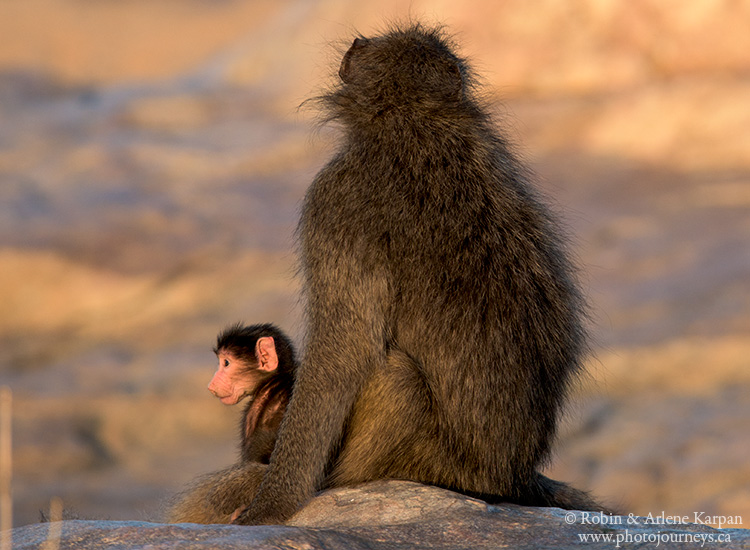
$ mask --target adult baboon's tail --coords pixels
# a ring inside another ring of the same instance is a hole
[[[614,513],[613,511],[597,502],[585,492],[574,488],[565,483],[551,479],[538,472],[530,484],[529,492],[520,504],[545,507],[557,507],[570,510],[599,511],[606,513]]]

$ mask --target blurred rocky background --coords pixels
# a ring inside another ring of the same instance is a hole
[[[446,24],[482,75],[499,117],[569,226],[591,306],[594,357],[571,405],[549,473],[595,493],[609,503],[636,514],[732,514],[750,521],[750,60],[750,0],[381,1],[364,4],[342,0],[3,0],[0,4],[0,384],[13,388],[14,525],[33,524],[55,495],[85,518],[158,520],[164,499],[197,474],[234,462],[237,410],[224,407],[205,390],[215,364],[211,349],[217,331],[231,321],[274,321],[300,338],[292,235],[304,189],[333,148],[335,131],[317,128],[315,113],[298,105],[329,83],[354,32],[372,34],[390,21],[414,18]]]

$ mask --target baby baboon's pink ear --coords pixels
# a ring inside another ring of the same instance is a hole
[[[273,337],[268,336],[259,338],[256,343],[256,355],[258,362],[258,369],[265,372],[274,372],[278,366],[278,360]]]

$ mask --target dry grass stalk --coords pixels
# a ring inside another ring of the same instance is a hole
[[[42,550],[58,550],[59,546],[62,528],[63,502],[59,497],[53,497],[50,502],[49,523],[49,529],[47,539],[42,547]]]
[[[11,532],[12,524],[12,498],[11,489],[12,467],[12,440],[11,436],[12,422],[12,392],[10,388],[3,385],[0,389],[0,550],[11,550],[12,538]]]

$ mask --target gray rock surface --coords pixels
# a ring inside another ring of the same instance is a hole
[[[117,549],[169,550],[254,549],[335,549],[358,550],[424,549],[488,549],[492,548],[543,549],[577,548],[598,549],[656,547],[675,549],[716,548],[750,548],[750,530],[713,528],[697,524],[648,525],[646,519],[633,516],[605,516],[566,511],[554,508],[531,508],[512,505],[495,506],[445,490],[404,481],[380,481],[358,487],[328,491],[315,498],[284,526],[245,527],[241,526],[180,524],[172,525],[142,522],[90,521],[66,521],[61,524],[35,524],[13,530],[13,550],[43,549],[50,534],[60,527],[59,548],[82,550]]]

